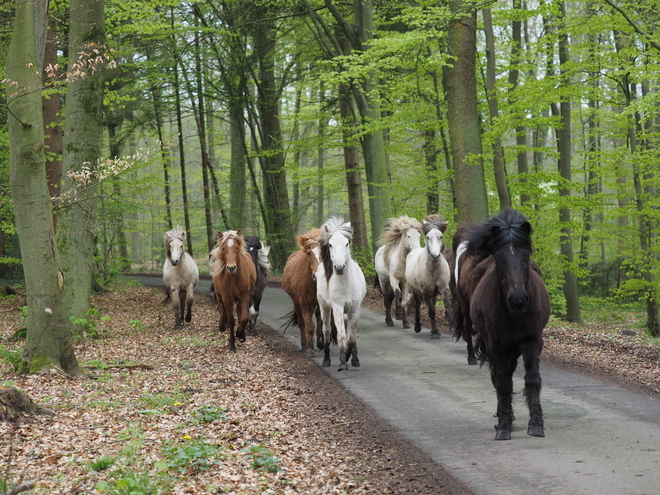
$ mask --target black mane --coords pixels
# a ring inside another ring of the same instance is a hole
[[[531,239],[532,229],[526,217],[515,209],[507,208],[482,224],[468,227],[463,239],[468,241],[468,253],[483,259],[505,247],[511,245],[516,248],[532,251],[532,243]]]

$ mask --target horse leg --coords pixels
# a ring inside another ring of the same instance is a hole
[[[313,339],[314,331],[313,315],[315,311],[313,306],[305,306],[302,311],[302,314],[305,326],[300,328],[301,334],[301,339],[304,333],[304,338],[302,342],[302,350],[305,356],[309,358],[315,357]]]
[[[399,284],[394,290],[395,310],[395,318],[398,320],[404,319],[405,321],[405,316],[403,315],[402,300],[402,292]]]
[[[320,309],[318,305],[317,305],[314,312],[316,320],[316,327],[317,347],[319,350],[323,350],[325,348],[324,341],[323,324]]]
[[[332,327],[331,320],[332,316],[332,312],[331,308],[325,305],[321,305],[320,311],[323,324],[324,346],[324,358],[322,363],[322,367],[327,367],[331,366],[331,361],[329,353],[331,338]]]
[[[412,296],[413,296],[413,302],[415,309],[415,317],[414,332],[418,334],[421,330],[421,302],[418,294],[415,291]]]
[[[424,295],[424,296],[428,311],[429,316],[431,323],[431,338],[436,339],[440,338],[440,334],[436,324],[436,301],[435,297],[428,293]]]
[[[227,301],[223,301],[223,310],[220,324],[222,328],[224,323],[225,328],[229,327],[229,351],[236,352],[235,335],[235,320],[233,310],[233,303],[229,300]]]
[[[391,305],[394,298],[394,293],[389,286],[383,289],[384,303],[386,315],[385,321],[387,326],[394,326],[394,324],[391,315]]]
[[[173,306],[175,319],[175,329],[182,329],[181,308],[181,296],[179,288],[175,288],[171,290],[171,298]]]
[[[473,341],[473,331],[472,322],[468,315],[466,318],[464,314],[463,323],[463,337],[466,342],[468,357],[468,365],[477,365],[477,360],[475,354],[474,346]]]
[[[189,285],[186,292],[186,309],[185,322],[191,322],[192,318],[192,307],[194,300],[194,287],[191,285]]]
[[[516,366],[517,358],[511,360],[507,357],[490,352],[488,358],[491,365],[491,379],[496,390],[497,400],[497,411],[498,423],[496,426],[496,433],[495,440],[510,440],[513,427],[514,416],[512,404],[513,384],[512,376]]]
[[[528,425],[528,435],[539,437],[545,437],[543,415],[540,399],[541,384],[542,384],[540,373],[540,360],[539,358],[543,344],[543,340],[538,340],[524,349],[523,354],[523,358],[525,370],[525,387],[524,391],[529,410],[530,418]]]
[[[354,367],[360,367],[360,364],[357,351],[356,339],[356,335],[359,318],[359,311],[355,311],[352,315],[349,315],[348,320],[348,325],[347,327],[349,331],[348,342],[348,349],[346,357],[351,356],[351,365]]]
[[[347,334],[343,307],[336,305],[332,307],[332,311],[335,325],[337,329],[337,339],[340,350],[340,364],[338,371],[348,370],[348,366],[346,361],[348,348],[348,338]]]
[[[248,308],[249,304],[249,296],[238,301],[237,306],[238,328],[236,334],[237,338],[242,342],[246,342],[246,328],[249,322],[249,312]]]
[[[441,296],[445,310],[445,316],[448,323],[451,324],[453,317],[453,303],[450,289],[447,288],[441,291]]]

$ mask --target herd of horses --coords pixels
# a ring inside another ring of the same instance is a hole
[[[414,331],[419,334],[421,306],[425,302],[431,323],[431,339],[440,337],[436,321],[436,305],[439,297],[443,301],[446,317],[455,338],[466,343],[468,364],[488,363],[497,398],[496,440],[510,440],[514,417],[512,405],[513,375],[521,355],[525,371],[524,392],[529,412],[528,435],[544,437],[543,415],[540,400],[541,380],[539,368],[543,342],[542,333],[550,314],[550,299],[538,267],[532,260],[531,225],[523,214],[509,207],[483,223],[460,225],[453,237],[451,249],[442,240],[448,224],[440,215],[429,215],[421,222],[407,216],[389,219],[379,240],[381,245],[374,258],[376,272],[375,283],[382,291],[386,326],[394,326],[390,307],[395,301],[395,318],[402,321],[403,328],[410,328],[406,316],[408,308],[415,313]],[[314,345],[324,352],[322,366],[331,367],[330,344],[339,346],[339,371],[360,366],[356,338],[361,306],[367,291],[365,276],[351,253],[350,244],[353,232],[350,222],[332,217],[321,226],[297,237],[299,248],[289,256],[283,272],[281,285],[293,302],[293,309],[283,318],[299,328],[302,352],[308,357],[314,357]],[[236,351],[235,338],[245,342],[247,325],[254,330],[269,269],[268,250],[255,236],[245,236],[239,231],[218,232],[216,246],[210,253],[209,265],[220,317],[220,331],[229,330],[229,350]],[[194,260],[183,249],[185,234],[179,228],[165,233],[166,258],[163,269],[163,280],[173,303],[176,328],[191,320],[192,293],[199,276]]]

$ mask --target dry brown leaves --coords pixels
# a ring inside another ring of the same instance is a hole
[[[233,354],[227,352],[226,338],[217,332],[217,310],[205,296],[196,296],[192,325],[175,332],[170,307],[161,306],[162,291],[138,287],[123,287],[93,298],[100,315],[109,316],[111,321],[97,322],[101,338],[76,341],[76,354],[81,364],[88,363],[81,378],[69,378],[53,372],[24,376],[15,375],[8,364],[0,361],[0,383],[11,383],[38,404],[55,412],[55,417],[33,415],[14,425],[0,422],[0,479],[7,477],[14,484],[23,481],[37,481],[34,493],[129,493],[118,488],[132,486],[135,493],[236,493],[374,494],[379,493],[469,493],[424,454],[410,447],[363,405],[353,399],[320,370],[270,330],[262,328]],[[16,297],[0,302],[0,337],[6,349],[20,349],[21,343],[13,344],[6,340],[22,323],[19,307],[25,304],[25,298]],[[105,458],[113,459],[113,465],[99,472],[89,467]]]

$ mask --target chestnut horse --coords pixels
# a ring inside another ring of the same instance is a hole
[[[235,338],[245,342],[245,329],[249,322],[249,305],[251,292],[257,278],[255,266],[247,250],[241,229],[237,231],[218,232],[217,246],[211,252],[211,257],[213,261],[211,274],[214,291],[218,300],[218,309],[220,313],[219,329],[223,333],[228,326],[229,329],[229,351],[236,352]],[[237,313],[239,322],[238,328],[235,332],[234,304],[236,304]]]
[[[550,299],[538,268],[530,258],[532,247],[531,237],[532,229],[524,215],[509,207],[481,225],[466,226],[461,231],[461,241],[456,252],[457,266],[474,266],[469,274],[465,272],[465,268],[459,269],[456,284],[468,296],[469,312],[462,308],[463,317],[468,317],[476,332],[475,355],[482,363],[488,361],[492,382],[497,392],[497,413],[496,440],[510,440],[514,417],[512,406],[513,381],[512,377],[517,365],[518,358],[522,355],[525,371],[524,382],[524,392],[530,416],[527,433],[532,436],[544,437],[544,425],[540,397],[541,386],[540,365],[540,356],[543,346],[543,330],[550,316]],[[460,299],[459,305],[463,306],[464,300]]]
[[[284,318],[288,318],[288,325],[296,325],[300,330],[302,351],[309,357],[314,357],[314,347],[313,342],[314,328],[313,315],[316,319],[317,348],[323,349],[323,334],[322,323],[317,298],[316,274],[319,263],[319,238],[321,233],[318,228],[314,228],[305,234],[296,237],[301,249],[292,253],[286,262],[282,277],[282,287],[292,299],[295,308]]]
[[[194,288],[199,279],[198,267],[191,255],[184,250],[184,244],[186,237],[186,233],[178,227],[165,233],[164,238],[164,243],[166,251],[166,259],[163,266],[163,281],[167,295],[173,304],[176,330],[181,328],[183,320],[190,322],[192,318],[192,307],[194,299]]]

